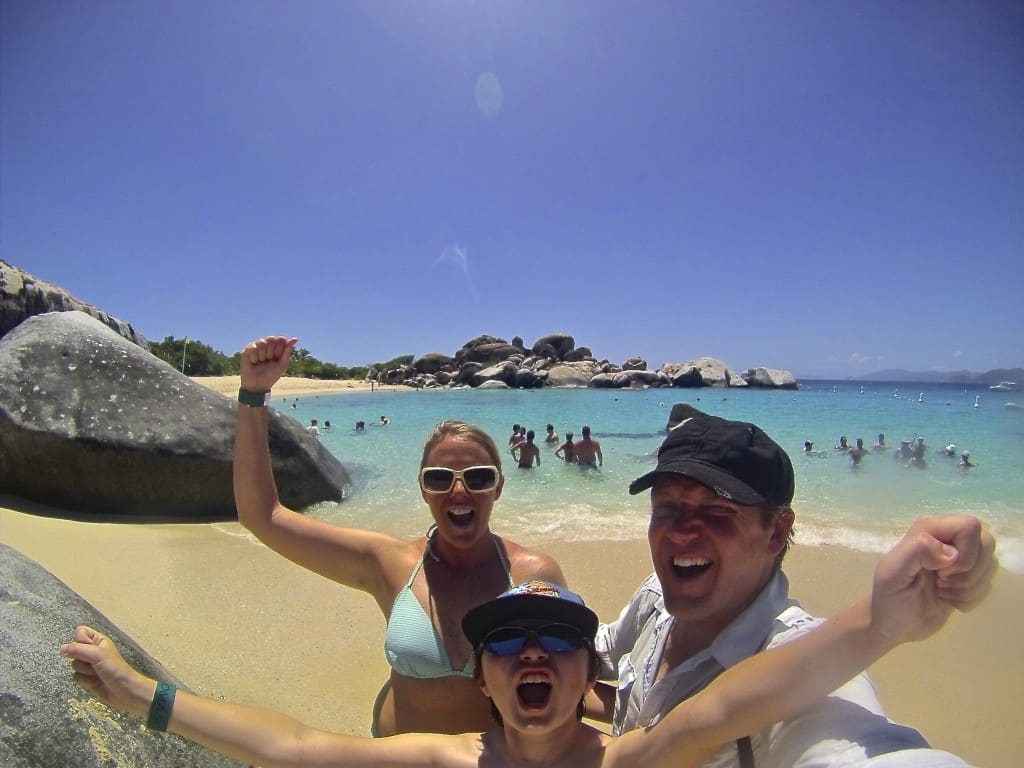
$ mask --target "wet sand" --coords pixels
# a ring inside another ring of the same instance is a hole
[[[257,543],[236,523],[160,525],[77,522],[29,513],[47,513],[47,508],[0,496],[0,539],[53,572],[201,694],[279,709],[311,724],[351,733],[368,734],[372,701],[388,672],[382,649],[384,622],[373,600],[301,569]],[[996,768],[1016,766],[1024,749],[1024,735],[1014,714],[1024,679],[1024,611],[1024,576],[1000,572],[991,598],[971,615],[957,616],[929,642],[898,648],[871,670],[890,717],[918,728],[936,746],[953,751],[974,764]],[[611,620],[650,569],[646,540],[617,543],[611,569],[608,543],[561,543],[546,547],[560,562],[570,582],[605,620]],[[811,612],[826,614],[867,592],[875,557],[837,547],[796,547],[786,561],[794,593]]]

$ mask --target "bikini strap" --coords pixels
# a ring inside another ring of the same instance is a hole
[[[496,534],[492,534],[495,547],[500,561],[505,570],[510,589],[516,586],[513,581],[511,573],[511,567],[500,544],[500,538]]]
[[[431,546],[432,540],[437,534],[438,526],[435,524],[431,524],[426,533],[427,542],[422,554],[406,585],[406,589],[410,589],[412,585],[423,566],[425,559],[428,554],[436,561],[439,559],[434,553]]]

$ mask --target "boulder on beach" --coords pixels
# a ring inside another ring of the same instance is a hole
[[[120,335],[147,350],[149,346],[147,340],[128,323],[111,316],[105,312],[76,298],[61,287],[40,279],[0,259],[0,339],[31,316],[53,312],[80,311],[90,315]]]
[[[237,403],[196,383],[88,315],[78,312],[57,312],[29,317],[0,341],[0,491],[87,515],[174,520],[235,518],[231,466]],[[275,478],[283,504],[298,509],[323,500],[342,501],[350,484],[348,472],[332,454],[291,417],[270,409],[269,441]]]
[[[229,768],[243,765],[174,735],[146,730],[140,718],[110,709],[74,684],[69,663],[58,654],[60,644],[71,640],[75,626],[83,623],[110,636],[127,662],[147,676],[171,682],[187,691],[187,687],[98,611],[40,565],[12,548],[0,543],[0,644],[4,649],[4,663],[0,665],[0,762],[5,768],[52,768],[60,766],[79,768],[107,768],[111,766],[144,766],[148,768]]]

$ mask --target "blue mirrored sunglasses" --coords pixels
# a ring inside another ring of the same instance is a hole
[[[482,649],[495,656],[510,656],[520,654],[530,641],[549,653],[565,653],[586,647],[586,640],[578,628],[564,624],[549,624],[538,627],[506,626],[493,630],[482,641]]]

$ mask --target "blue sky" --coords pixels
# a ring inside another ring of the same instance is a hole
[[[5,0],[0,4],[0,257],[131,323],[151,340],[188,335],[230,354],[259,334],[293,334],[318,358],[352,366],[404,354],[449,353],[480,333],[532,341],[562,331],[614,363],[639,354],[652,366],[711,354],[737,369],[760,365],[790,369],[801,376],[855,376],[884,368],[981,370],[1024,365],[1024,4],[995,2],[312,2],[72,2]]]

